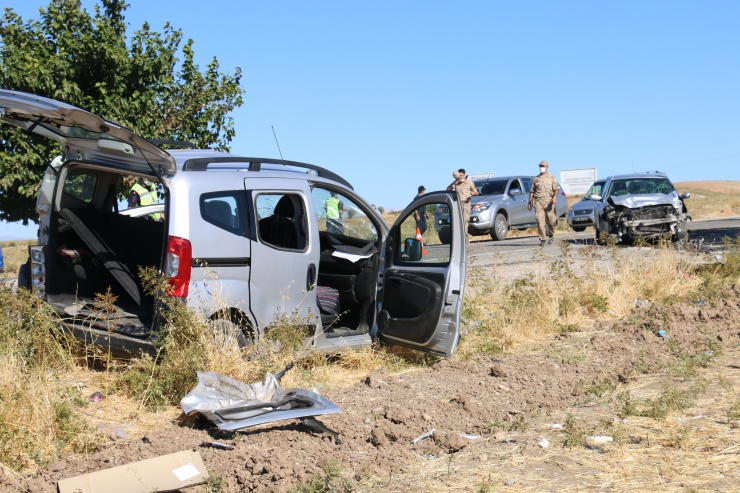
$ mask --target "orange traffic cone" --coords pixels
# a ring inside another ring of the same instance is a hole
[[[416,239],[420,241],[422,245],[422,255],[428,254],[429,252],[424,248],[423,243],[422,235],[421,234],[420,229],[417,225],[416,232]]]

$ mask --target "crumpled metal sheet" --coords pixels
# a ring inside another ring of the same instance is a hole
[[[197,411],[222,430],[234,430],[280,420],[342,412],[340,408],[320,394],[303,389],[283,389],[273,374],[267,372],[263,381],[250,384],[245,384],[215,372],[197,372],[198,384],[181,401],[181,406],[187,416]]]

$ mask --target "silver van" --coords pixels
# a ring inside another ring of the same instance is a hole
[[[29,247],[29,259],[18,282],[47,301],[78,338],[130,354],[154,352],[153,338],[156,333],[155,300],[143,291],[138,267],[155,267],[169,279],[168,295],[180,298],[207,320],[222,321],[237,332],[242,345],[262,336],[282,316],[313,326],[312,348],[326,351],[367,346],[375,336],[392,343],[447,357],[452,355],[459,341],[466,257],[461,208],[455,192],[430,192],[409,205],[392,227],[338,175],[320,167],[298,162],[237,156],[210,150],[166,150],[125,128],[65,103],[25,93],[0,90],[0,121],[61,142],[63,155],[51,161],[43,177],[36,206],[39,216],[38,244]],[[123,177],[144,177],[158,185],[164,205],[151,212],[164,213],[159,222],[117,210]],[[423,205],[446,206],[451,212],[451,240],[449,245],[423,245],[415,237],[414,210]],[[93,315],[93,296],[109,289],[117,298],[114,324]]]

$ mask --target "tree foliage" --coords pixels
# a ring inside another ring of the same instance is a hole
[[[123,14],[129,5],[119,0],[100,0],[92,15],[81,6],[80,0],[52,0],[48,7],[39,9],[39,20],[26,21],[7,7],[0,23],[0,88],[28,92],[66,102],[124,126],[147,138],[181,140],[195,143],[197,147],[226,150],[235,133],[230,111],[242,104],[241,71],[238,67],[233,75],[219,72],[219,65],[215,56],[203,72],[195,63],[192,38],[182,45],[183,33],[166,23],[162,32],[152,31],[146,23],[128,39]],[[5,124],[0,124],[0,219],[7,221],[35,221],[34,201],[46,164],[38,154],[49,160],[60,153],[58,143],[42,137],[31,137]]]

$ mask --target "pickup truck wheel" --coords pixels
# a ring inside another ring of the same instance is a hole
[[[494,223],[494,227],[491,233],[491,238],[496,241],[501,241],[505,240],[507,235],[508,229],[508,225],[506,217],[502,213],[498,213],[496,217]]]
[[[450,234],[444,234],[440,232],[438,232],[438,236],[440,241],[443,245],[449,245],[451,242],[451,238]]]

